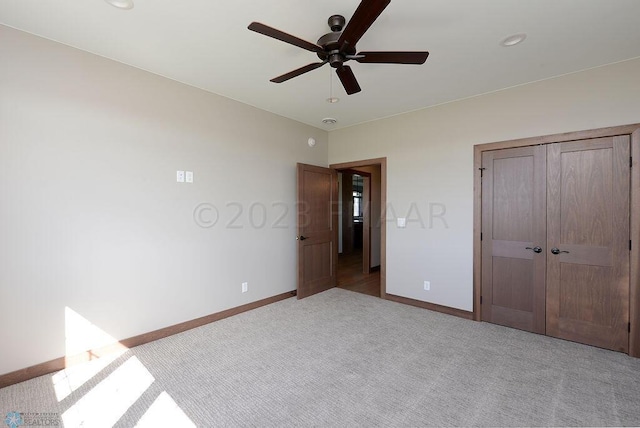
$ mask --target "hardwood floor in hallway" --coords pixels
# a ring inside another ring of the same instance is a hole
[[[346,255],[340,254],[338,260],[337,287],[356,292],[378,297],[380,297],[380,271],[377,270],[368,274],[363,274],[362,263],[362,251],[355,251],[354,253]]]

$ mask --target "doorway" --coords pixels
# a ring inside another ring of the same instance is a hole
[[[386,158],[381,158],[331,165],[330,167],[338,172],[339,190],[338,210],[339,240],[338,246],[339,250],[337,270],[337,287],[377,297],[386,297],[385,263],[386,259],[386,227],[382,208],[386,206]]]

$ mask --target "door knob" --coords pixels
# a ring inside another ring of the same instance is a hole
[[[302,235],[298,238],[296,239],[300,239],[298,240],[303,241],[309,238],[307,237],[306,237]]]
[[[569,253],[569,251],[562,250],[558,250],[560,249],[554,247],[554,248],[551,249],[551,253],[555,255],[557,255],[563,253]]]
[[[526,247],[526,249],[531,250],[536,253],[541,253],[543,251],[541,247],[537,246],[535,247]]]

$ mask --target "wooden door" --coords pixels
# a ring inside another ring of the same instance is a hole
[[[546,154],[543,146],[528,147],[485,152],[482,159],[483,174],[482,187],[482,320],[511,327],[544,334],[545,330],[545,257],[544,248],[546,240]]]
[[[628,350],[629,292],[629,230],[630,158],[629,135],[553,144],[548,146],[548,204],[547,277],[547,335],[624,352]]]
[[[298,299],[310,296],[336,286],[336,274],[338,250],[337,205],[338,194],[337,175],[336,170],[303,164],[297,164],[297,245],[298,267],[297,294]]]

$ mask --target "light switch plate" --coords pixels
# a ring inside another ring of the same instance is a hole
[[[185,172],[183,171],[178,170],[177,172],[176,179],[177,177],[177,182],[181,183],[185,182]]]
[[[185,176],[187,184],[188,183],[193,183],[193,172],[191,171],[186,171]]]
[[[406,226],[406,218],[397,218],[397,227],[400,228],[405,228]]]

